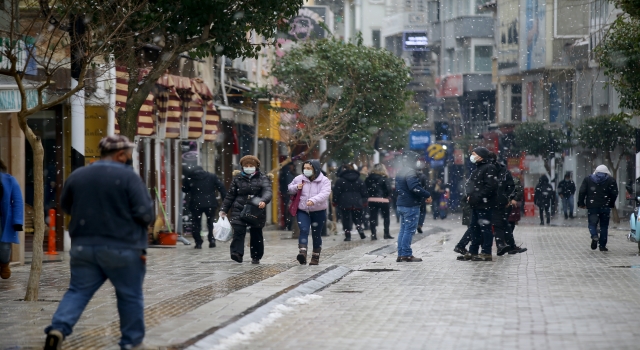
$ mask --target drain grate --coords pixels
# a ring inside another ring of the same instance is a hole
[[[37,302],[47,302],[58,303],[62,300],[46,299],[37,299]],[[15,301],[23,302],[26,300],[24,299],[15,299],[17,300],[12,300]]]
[[[349,290],[344,290],[342,291],[332,291],[330,292],[337,293],[362,293],[365,291]]]
[[[365,269],[357,270],[355,271],[368,272],[388,272],[399,271],[399,270],[383,268],[373,268],[371,269]]]
[[[610,266],[613,268],[640,268],[640,265],[624,265],[622,266]]]

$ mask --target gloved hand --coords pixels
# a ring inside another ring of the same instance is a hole
[[[13,227],[14,231],[19,232],[23,231],[23,225],[19,224],[15,224],[11,227]]]

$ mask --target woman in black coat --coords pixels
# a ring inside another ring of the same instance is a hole
[[[363,215],[363,209],[368,197],[366,187],[360,178],[360,174],[353,165],[348,164],[343,166],[338,178],[333,189],[333,205],[339,208],[342,214],[342,221],[345,234],[345,241],[351,241],[351,232],[354,223],[359,234],[362,240],[366,238],[362,225]]]
[[[229,220],[233,229],[233,239],[230,247],[231,259],[240,263],[243,262],[245,235],[246,237],[247,227],[251,225],[241,219],[240,215],[245,205],[254,205],[261,209],[261,213],[259,217],[259,223],[249,228],[250,236],[250,251],[253,264],[258,264],[264,253],[264,243],[262,230],[266,223],[266,212],[265,207],[272,199],[272,186],[270,177],[260,172],[260,161],[255,156],[245,156],[239,161],[242,169],[234,178],[223,204],[220,214],[221,217],[229,216]]]
[[[367,189],[370,218],[371,239],[376,241],[377,237],[376,228],[378,224],[378,213],[382,214],[384,226],[384,239],[393,239],[389,232],[390,222],[390,198],[392,193],[386,168],[383,164],[375,164],[372,171],[365,181],[365,184]]]

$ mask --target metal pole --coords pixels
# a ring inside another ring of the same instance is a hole
[[[80,89],[70,98],[71,104],[71,161],[72,171],[85,165],[85,89]],[[72,89],[78,86],[78,80],[71,78],[71,87]]]

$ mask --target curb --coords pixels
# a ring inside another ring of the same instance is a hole
[[[222,340],[241,331],[242,328],[252,323],[257,323],[266,318],[277,306],[282,305],[291,298],[306,296],[321,290],[334,283],[352,271],[351,269],[341,266],[332,266],[303,283],[268,302],[255,308],[247,310],[245,315],[218,329],[211,334],[199,340],[190,346],[185,348],[189,350],[197,350],[210,349],[220,344]]]

